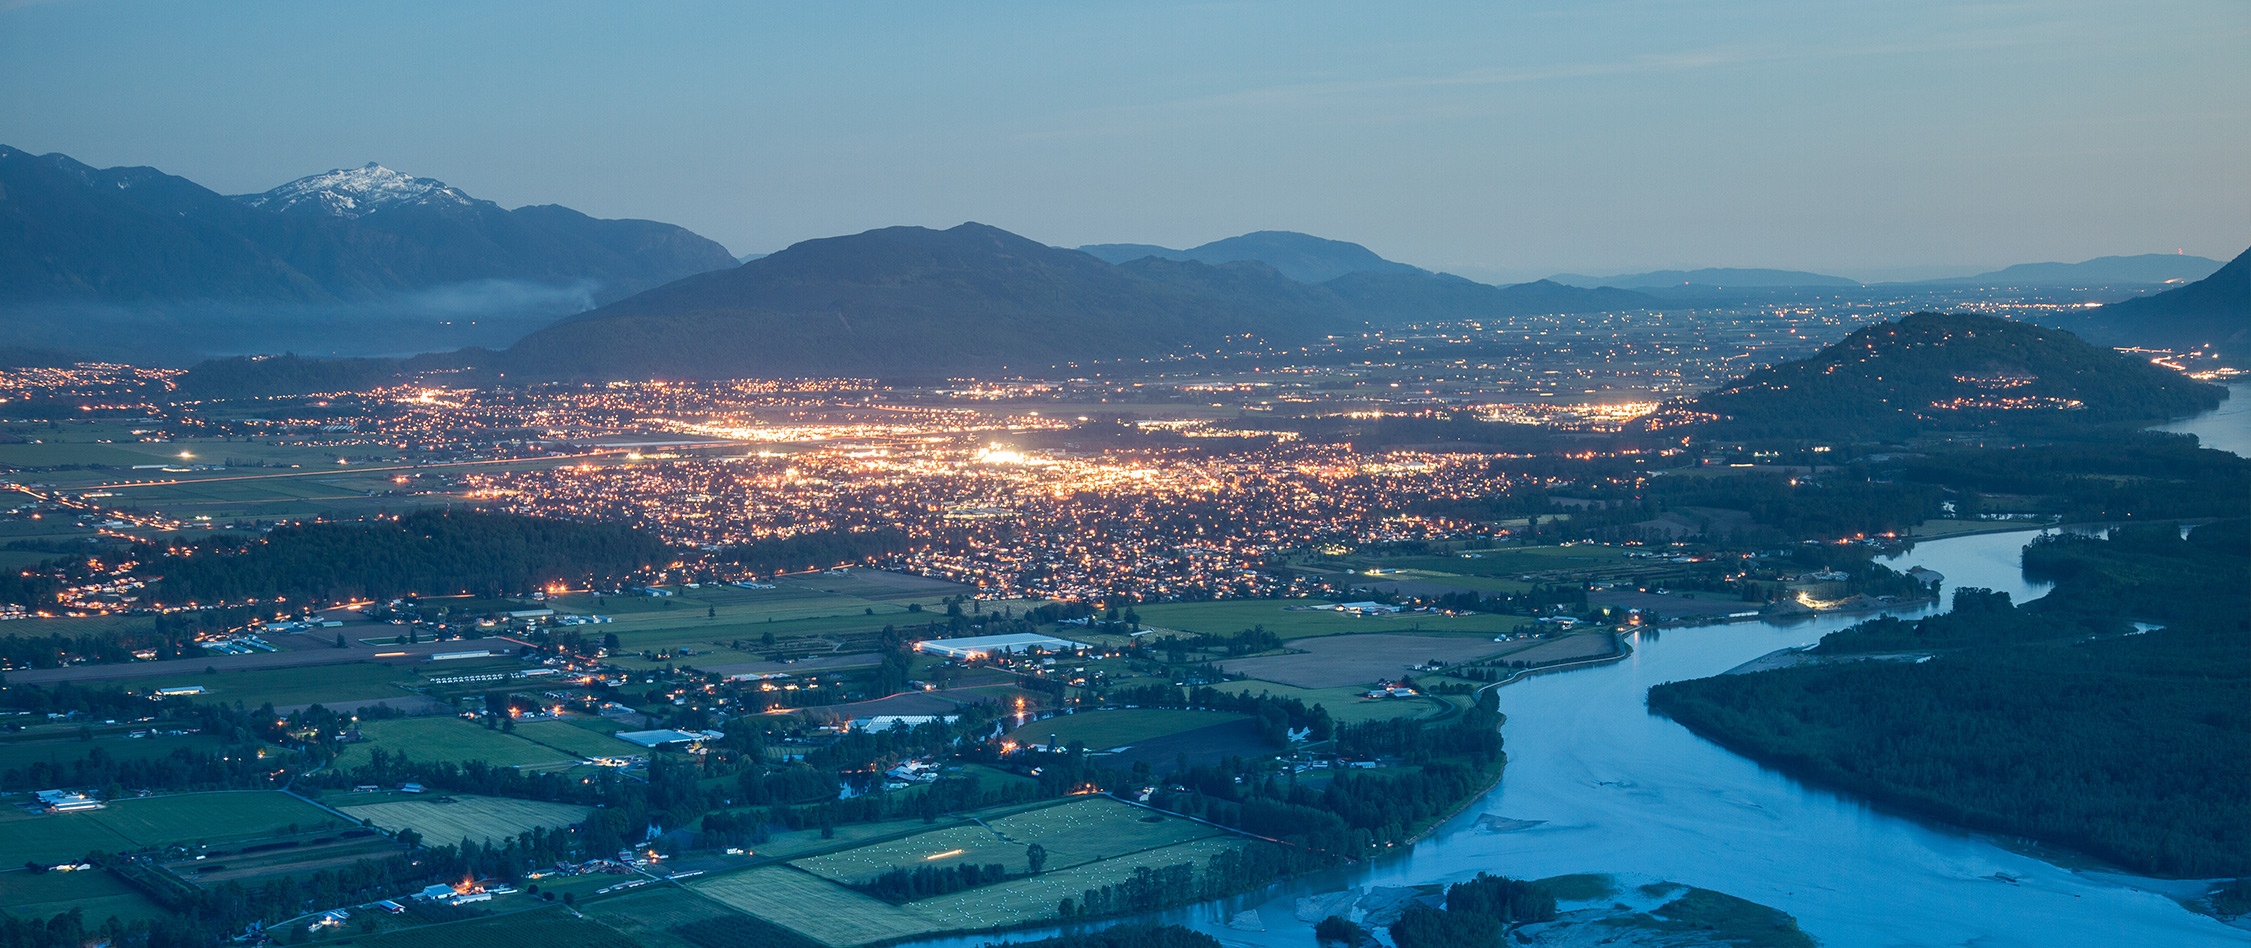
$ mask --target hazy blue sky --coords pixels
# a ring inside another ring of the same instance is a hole
[[[261,190],[302,175],[374,160],[509,205],[560,202],[599,216],[652,218],[686,225],[743,253],[875,226],[983,221],[1058,245],[1127,241],[1183,246],[1255,229],[1291,229],[1362,242],[1392,259],[1509,275],[1707,265],[1792,267],[1858,273],[1889,267],[1997,264],[2179,249],[2224,259],[2251,245],[2251,2],[2239,0],[1936,2],[1090,3],[215,3],[0,0],[0,142],[100,165],[149,164],[228,192]]]

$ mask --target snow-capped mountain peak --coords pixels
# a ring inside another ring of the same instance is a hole
[[[446,205],[467,206],[484,203],[435,179],[413,177],[372,162],[359,168],[334,170],[302,178],[263,193],[237,196],[237,200],[262,209],[288,213],[314,213],[354,219],[388,207],[407,205]]]

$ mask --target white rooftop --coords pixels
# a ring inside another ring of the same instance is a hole
[[[916,643],[920,651],[960,658],[976,657],[996,652],[1017,653],[1035,647],[1045,650],[1066,650],[1081,647],[1081,643],[1032,633],[1017,633],[1013,634],[930,640]]]
[[[640,745],[653,748],[665,744],[715,739],[724,736],[722,732],[712,731],[684,731],[668,729],[651,730],[615,733],[616,738]]]

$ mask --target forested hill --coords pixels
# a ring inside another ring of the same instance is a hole
[[[2151,348],[2192,349],[2210,345],[2228,354],[2240,354],[2251,345],[2251,250],[2247,250],[2201,281],[2153,295],[2126,300],[2109,306],[2057,316],[2053,321],[2103,343]]]
[[[1642,431],[1686,429],[1710,438],[1779,438],[1847,441],[1900,440],[1931,431],[2051,432],[2097,425],[2151,423],[2211,409],[2225,396],[2225,389],[2085,341],[2065,331],[1982,315],[1922,313],[1866,327],[1808,358],[1771,366],[1705,395],[1673,401],[1640,421]]]
[[[623,578],[668,559],[667,548],[654,536],[625,526],[578,523],[482,512],[422,511],[394,519],[309,524],[279,528],[267,536],[238,546],[221,539],[198,543],[186,554],[146,547],[135,555],[154,578],[149,600],[160,603],[239,601],[251,598],[327,601],[463,594],[486,596],[518,594],[560,581],[577,588]]]
[[[1350,325],[1341,303],[1262,264],[1143,261],[1144,266],[1115,266],[1081,252],[1047,246],[987,225],[970,223],[945,230],[895,226],[849,236],[807,241],[734,269],[689,277],[532,334],[500,356],[510,377],[617,378],[724,378],[769,375],[936,375],[1003,368],[1034,369],[1074,361],[1151,357],[1247,335],[1279,342],[1317,338]]]

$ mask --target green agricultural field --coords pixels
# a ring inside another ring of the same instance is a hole
[[[836,948],[904,938],[937,930],[922,916],[904,907],[895,906],[816,876],[783,866],[771,866],[712,878],[689,887],[732,908],[774,922]]]
[[[345,773],[368,762],[376,748],[424,762],[482,760],[496,766],[518,767],[557,763],[576,763],[575,756],[451,716],[366,721],[361,727],[367,742],[346,745],[332,765]]]
[[[215,674],[194,674],[153,680],[145,686],[133,682],[134,690],[149,690],[166,687],[202,686],[207,692],[194,698],[199,701],[239,702],[252,709],[266,703],[281,707],[370,699],[404,698],[412,694],[400,684],[417,680],[416,674],[407,667],[368,662],[356,662],[344,664],[222,672]]]
[[[1244,715],[1215,711],[1144,709],[1123,709],[1082,712],[1029,722],[1010,734],[1018,743],[1046,745],[1052,742],[1067,747],[1073,740],[1082,741],[1089,750],[1101,750],[1130,745],[1156,738],[1187,731],[1246,719]]]
[[[848,885],[865,881],[894,868],[1000,863],[1013,872],[1026,871],[1026,848],[1036,842],[1049,851],[1049,871],[1208,837],[1220,832],[1216,828],[1180,818],[1164,816],[1104,797],[1093,797],[989,819],[985,825],[965,824],[794,861],[793,866]]]
[[[1613,567],[1628,561],[1622,548],[1590,544],[1576,544],[1571,546],[1512,547],[1472,552],[1474,557],[1448,556],[1353,557],[1352,562],[1363,569],[1373,567],[1425,570],[1465,575],[1511,578],[1528,573],[1556,570]]]
[[[900,839],[873,843],[825,855],[796,860],[792,865],[811,873],[846,884],[862,883],[894,868],[926,865],[949,868],[961,864],[1001,863],[1021,872],[1027,844],[1007,839],[976,823],[961,825],[919,833]]]
[[[43,861],[74,859],[92,851],[125,852],[171,845],[188,845],[267,837],[289,832],[292,825],[304,830],[345,823],[336,815],[279,791],[220,791],[112,801],[101,809],[51,814],[27,814],[13,808],[0,810],[0,852]]]
[[[1084,890],[1119,882],[1131,876],[1136,868],[1189,863],[1201,869],[1215,854],[1244,845],[1264,845],[1226,834],[1128,852],[1027,877],[897,906],[869,897],[836,882],[778,865],[721,876],[691,885],[696,890],[733,908],[781,925],[837,948],[944,932],[994,929],[1038,922],[1053,917],[1061,898],[1077,898]]]
[[[833,837],[824,838],[818,829],[776,831],[766,842],[755,846],[755,853],[762,857],[785,859],[806,853],[836,849],[867,841],[899,837],[932,830],[933,826],[918,819],[844,824],[835,827]],[[968,824],[940,822],[938,828]]]
[[[561,827],[582,821],[592,809],[580,805],[456,794],[432,794],[424,798],[351,806],[349,796],[332,797],[330,802],[342,812],[393,832],[410,827],[434,844],[459,842],[464,839],[497,840],[515,836],[536,827]]]
[[[1397,572],[1385,574],[1381,579],[1386,580],[1421,582],[1453,586],[1490,593],[1521,593],[1531,591],[1536,584],[1512,579],[1420,569],[1401,569]]]
[[[59,635],[72,638],[123,631],[144,632],[154,628],[154,617],[145,615],[101,616],[52,618],[12,621],[0,626],[0,636],[31,635],[41,637]]]
[[[66,768],[95,749],[116,760],[149,760],[167,756],[176,750],[185,749],[197,753],[214,752],[227,745],[221,738],[210,735],[153,736],[144,738],[129,738],[122,735],[100,736],[91,741],[81,740],[72,734],[33,741],[15,740],[0,743],[0,774],[36,763],[52,763]],[[25,789],[12,783],[7,789]]]
[[[1201,872],[1215,854],[1243,846],[1267,844],[1230,835],[1187,842],[1028,877],[914,902],[906,907],[927,921],[932,931],[975,930],[1017,925],[1053,918],[1061,899],[1078,899],[1086,889],[1124,882],[1139,867],[1157,868],[1189,862]]]
[[[605,732],[583,727],[573,721],[536,721],[519,724],[514,733],[515,737],[581,757],[604,757],[647,753],[647,749],[615,738]]]
[[[989,820],[994,830],[1023,844],[1039,843],[1049,851],[1050,870],[1098,860],[1108,860],[1144,850],[1179,844],[1220,834],[1221,830],[1203,823],[1157,813],[1105,797],[1096,796],[1058,806],[1038,808]]]
[[[0,872],[0,911],[24,920],[42,920],[74,910],[80,911],[90,928],[112,917],[127,922],[167,918],[166,909],[106,870],[96,870],[34,874],[19,867]]]
[[[184,463],[180,456],[181,446],[169,443],[137,442],[106,444],[86,442],[63,442],[51,437],[41,437],[42,443],[0,444],[0,467],[21,469],[66,466],[104,465],[128,470],[106,472],[108,476],[116,477],[128,474],[143,476],[157,473],[152,471],[137,472],[129,470],[134,465]]]
[[[1440,697],[1428,696],[1412,699],[1370,699],[1363,697],[1366,687],[1301,688],[1260,680],[1243,680],[1213,685],[1215,689],[1237,694],[1253,694],[1266,693],[1278,698],[1297,698],[1310,706],[1318,703],[1340,724],[1359,723],[1403,717],[1428,718],[1449,712],[1455,706]]]
[[[482,948],[644,948],[633,940],[601,924],[575,916],[562,906],[550,905],[528,911],[361,936],[352,936],[323,940],[324,944],[356,945],[365,948],[455,948],[472,945]]]
[[[1418,614],[1355,616],[1332,611],[1306,608],[1318,600],[1237,600],[1213,602],[1150,604],[1136,607],[1144,626],[1192,632],[1225,635],[1261,625],[1285,640],[1351,633],[1421,633],[1460,632],[1492,635],[1509,632],[1530,621],[1521,617],[1484,614],[1453,616]]]
[[[819,945],[789,931],[735,911],[705,897],[679,888],[650,886],[623,895],[588,901],[581,895],[581,908],[589,918],[614,928],[648,948],[791,948],[815,948]],[[690,928],[686,936],[677,931],[683,927]]]

